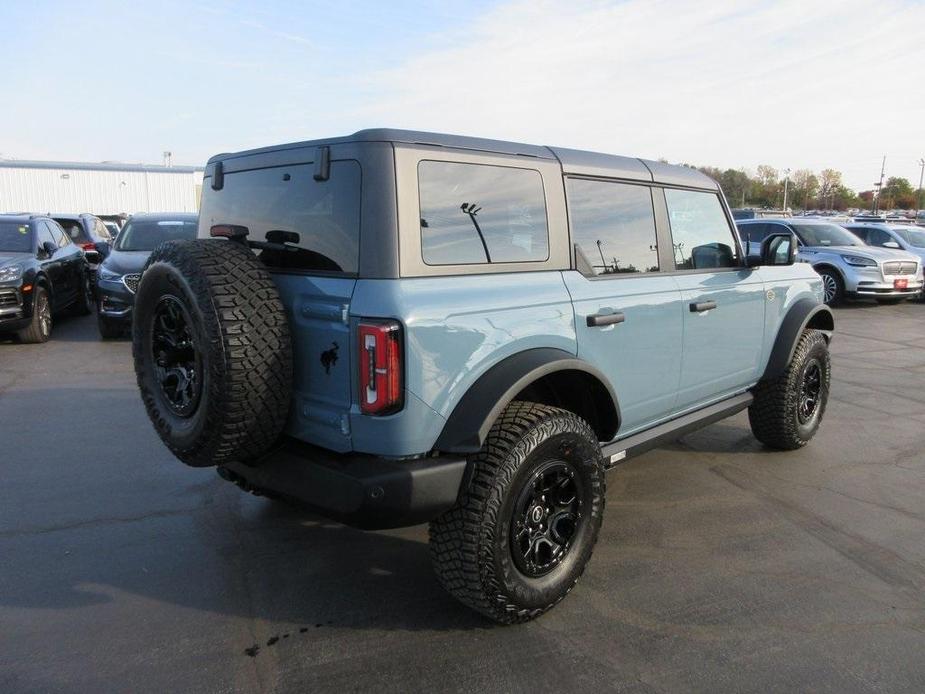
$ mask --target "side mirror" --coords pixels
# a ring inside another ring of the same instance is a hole
[[[44,253],[46,257],[52,257],[57,250],[57,246],[53,242],[45,241],[42,245],[41,249]]]
[[[84,255],[88,263],[93,264],[98,264],[101,260],[101,255],[98,251],[94,250],[85,250]]]
[[[771,233],[764,239],[761,246],[761,265],[778,266],[792,265],[797,261],[798,243],[796,236],[789,232]]]
[[[886,248],[893,249],[901,249],[901,246],[895,241],[890,240],[892,241],[883,242],[882,246]]]

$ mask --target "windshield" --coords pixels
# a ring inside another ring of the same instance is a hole
[[[32,251],[32,233],[28,224],[8,222],[0,222],[0,252],[20,252],[27,253]]]
[[[916,229],[902,227],[898,228],[893,227],[893,231],[907,243],[912,246],[918,248],[925,248],[925,231]]]
[[[178,220],[166,219],[158,220],[150,219],[148,220],[132,220],[128,221],[118,236],[115,248],[122,251],[151,251],[165,241],[195,239],[197,232],[197,220]]]
[[[801,242],[807,246],[861,246],[866,245],[845,229],[834,224],[806,224],[792,223],[791,225]]]

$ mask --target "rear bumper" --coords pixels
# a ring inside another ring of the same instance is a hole
[[[359,454],[340,455],[290,439],[252,466],[237,463],[219,468],[219,475],[246,488],[255,487],[303,504],[330,518],[364,529],[380,529],[411,526],[432,520],[453,506],[456,502],[466,469],[466,458],[462,456],[441,456],[404,461]]]

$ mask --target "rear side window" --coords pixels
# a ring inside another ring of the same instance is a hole
[[[285,241],[295,249],[288,251],[261,251],[260,259],[274,269],[313,272],[358,273],[359,250],[361,171],[358,161],[332,161],[328,181],[315,181],[313,175],[315,166],[308,164],[225,173],[223,189],[214,192],[207,186],[203,191],[200,224],[206,235],[211,226],[222,224],[242,225],[249,229],[249,240],[278,242]],[[299,241],[291,244],[284,236],[284,232],[296,232]]]
[[[666,189],[665,193],[673,242],[675,263],[678,270],[704,270],[738,266],[736,244],[718,196],[714,193],[671,189]]]
[[[538,171],[491,165],[430,161],[421,161],[418,168],[419,181],[421,238],[423,261],[429,265],[449,265],[546,261],[549,256],[549,249],[545,195],[541,176]]]
[[[62,218],[56,220],[62,227],[72,241],[77,244],[88,243],[92,242],[92,240],[84,229],[79,220]]]
[[[597,275],[652,272],[659,270],[656,230],[651,190],[644,186],[576,179],[568,179],[567,186],[572,242],[577,245]]]
[[[54,240],[58,247],[64,247],[71,244],[71,242],[69,238],[58,224],[54,222],[46,222],[52,234]]]
[[[94,234],[102,240],[105,241],[111,241],[111,236],[108,230],[101,220],[97,219],[93,221],[94,229]]]

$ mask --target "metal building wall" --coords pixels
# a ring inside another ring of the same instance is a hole
[[[7,164],[0,167],[0,212],[89,212],[95,214],[110,214],[144,212],[197,212],[203,175],[201,171],[96,170],[92,169],[41,167],[43,168],[18,167]]]

